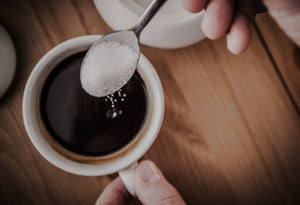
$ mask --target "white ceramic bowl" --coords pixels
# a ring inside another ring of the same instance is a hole
[[[3,96],[9,87],[13,79],[15,73],[16,67],[16,52],[14,47],[13,42],[5,28],[0,25],[0,97]]]
[[[180,0],[168,0],[161,10],[154,17],[141,34],[141,43],[148,46],[169,49],[181,48],[195,43],[205,38],[205,37],[201,29],[202,18],[205,11],[195,14],[187,12],[182,6]],[[93,0],[99,13],[108,25],[114,30],[121,30],[128,29],[134,26],[149,4],[152,0]]]
[[[119,157],[107,160],[100,163],[89,164],[72,160],[59,152],[45,139],[45,135],[41,127],[39,117],[38,101],[43,84],[49,73],[58,63],[69,56],[78,52],[87,50],[92,44],[102,36],[92,35],[90,36],[84,36],[71,39],[60,44],[49,51],[46,55],[42,57],[33,70],[27,82],[24,93],[23,100],[23,117],[25,128],[32,143],[44,158],[57,167],[68,172],[80,175],[91,176],[99,176],[114,173],[126,168],[141,158],[150,147],[158,135],[162,123],[164,112],[164,98],[163,91],[160,80],[154,68],[144,55],[141,55],[137,70],[145,83],[148,95],[148,114],[142,129],[144,130],[140,138],[134,147]]]

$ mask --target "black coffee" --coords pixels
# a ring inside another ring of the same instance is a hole
[[[140,130],[145,118],[147,106],[145,86],[137,71],[133,76],[129,82],[119,91],[110,96],[101,98],[92,97],[82,89],[80,81],[80,67],[86,52],[82,52],[74,55],[68,58],[55,67],[55,68],[49,75],[43,87],[40,102],[40,108],[42,119],[47,129],[51,135],[57,142],[70,151],[83,155],[92,156],[99,156],[113,152],[127,145]]]

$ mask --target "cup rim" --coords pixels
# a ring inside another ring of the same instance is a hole
[[[37,99],[41,82],[38,81],[40,76],[45,74],[49,69],[44,68],[54,67],[59,62],[66,58],[60,54],[68,52],[71,55],[81,51],[86,50],[97,40],[102,36],[100,35],[87,35],[85,36],[76,37],[61,43],[53,48],[43,56],[35,66],[28,79],[26,84],[23,96],[23,103],[22,107],[24,124],[28,135],[33,145],[45,159],[55,166],[63,170],[74,174],[88,176],[101,176],[117,172],[129,166],[142,157],[152,145],[158,134],[162,124],[164,113],[164,98],[163,89],[159,78],[153,66],[145,56],[141,53],[138,65],[138,72],[143,72],[143,78],[148,79],[149,85],[146,89],[151,89],[153,107],[151,111],[151,116],[147,130],[142,138],[140,139],[135,148],[130,151],[123,156],[115,160],[100,164],[85,164],[74,161],[62,155],[51,146],[42,135],[39,129],[36,109]]]

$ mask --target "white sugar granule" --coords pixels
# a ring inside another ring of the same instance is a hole
[[[106,96],[113,93],[118,90],[127,83],[135,71],[138,59],[138,53],[137,53],[127,45],[116,42],[110,41],[112,42],[104,42],[97,45],[90,50],[83,63],[81,67],[80,76],[81,83],[84,90],[91,95],[97,97],[101,97]]]

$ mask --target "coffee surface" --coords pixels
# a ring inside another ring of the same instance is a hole
[[[114,94],[107,97],[94,97],[89,95],[82,89],[80,81],[80,70],[81,64],[86,53],[82,52],[74,55],[66,59],[55,67],[48,77],[43,87],[40,102],[40,108],[42,119],[51,136],[61,145],[65,148],[75,153],[88,156],[99,156],[111,153],[123,147],[133,140],[134,136],[139,132],[144,122],[147,110],[147,96],[144,83],[138,73],[136,72],[127,84],[119,91]]]

